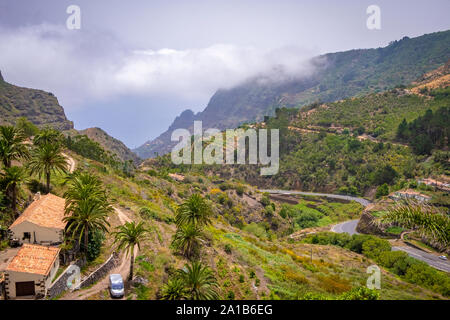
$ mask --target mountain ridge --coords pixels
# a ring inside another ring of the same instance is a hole
[[[341,52],[329,53],[312,59],[317,68],[315,73],[306,77],[293,79],[280,83],[259,83],[260,77],[251,79],[240,85],[230,89],[219,89],[211,98],[205,109],[194,115],[181,113],[167,130],[158,137],[133,150],[142,158],[153,157],[157,154],[161,155],[169,152],[176,143],[170,141],[171,132],[175,129],[180,128],[192,129],[193,120],[202,120],[204,128],[216,128],[221,130],[234,128],[245,122],[261,121],[266,116],[271,116],[277,107],[301,107],[318,101],[329,102],[373,92],[380,92],[400,84],[407,84],[444,63],[450,58],[450,30],[423,35],[415,38],[404,37],[400,40],[392,41],[388,46],[370,49],[357,49]],[[189,126],[180,125],[192,120]]]

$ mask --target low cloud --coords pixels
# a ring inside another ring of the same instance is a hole
[[[55,93],[66,107],[74,108],[90,100],[107,100],[122,95],[172,95],[188,101],[205,100],[219,88],[229,88],[260,74],[277,74],[276,81],[286,77],[309,75],[314,69],[309,60],[315,53],[294,47],[281,48],[277,50],[261,50],[257,48],[237,46],[230,44],[216,44],[208,47],[179,50],[167,48],[155,50],[132,50],[108,33],[90,33],[83,30],[71,31],[62,26],[43,24],[43,25],[13,29],[0,28],[0,69],[7,81],[20,85],[47,90]]]

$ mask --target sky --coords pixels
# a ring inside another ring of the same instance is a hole
[[[374,48],[387,45],[390,41],[450,29],[450,0],[413,1],[395,0],[304,0],[220,0],[166,0],[162,1],[144,0],[121,1],[117,0],[0,0],[0,69],[5,80],[16,85],[45,90],[54,93],[77,129],[100,127],[132,148],[136,147],[166,130],[177,115],[188,108],[196,112],[203,110],[216,90],[235,86],[249,78],[281,66],[286,71],[296,75],[305,75],[312,71],[308,59],[319,54],[359,48]],[[367,29],[366,21],[370,15],[366,11],[371,4],[380,7],[381,29]],[[68,29],[66,23],[72,12],[65,12],[71,4],[80,7],[80,29]]]

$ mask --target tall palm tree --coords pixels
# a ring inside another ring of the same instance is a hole
[[[189,264],[186,264],[182,270],[178,270],[178,275],[180,279],[182,279],[188,294],[188,298],[192,300],[217,300],[219,296],[216,290],[218,286],[217,282],[212,270],[207,266],[198,261],[194,261]]]
[[[46,184],[47,192],[50,193],[50,183],[51,173],[60,172],[66,173],[68,168],[68,163],[66,157],[62,153],[62,149],[60,145],[54,144],[44,144],[33,149],[32,156],[31,160],[29,161],[28,166],[32,174],[38,173],[39,179],[44,175],[46,179]]]
[[[13,160],[17,160],[22,159],[29,160],[29,151],[27,146],[25,143],[26,137],[22,130],[11,126],[0,126],[0,158],[5,168],[11,167]]]
[[[18,217],[17,208],[17,198],[21,188],[21,185],[28,180],[28,176],[25,170],[21,167],[15,166],[13,166],[5,169],[3,173],[0,174],[6,183],[6,188],[11,196],[11,207],[14,213],[14,217]]]
[[[184,202],[180,205],[177,211],[176,220],[177,227],[185,224],[204,225],[211,223],[210,216],[211,218],[212,212],[210,205],[205,201],[205,199],[198,194],[193,194]]]
[[[112,233],[115,238],[114,242],[117,246],[118,250],[125,250],[127,257],[129,252],[131,257],[130,265],[130,269],[129,280],[133,280],[134,260],[134,251],[136,245],[140,250],[140,243],[147,237],[148,231],[144,226],[142,221],[137,224],[133,221],[134,222],[126,222],[125,224],[118,227],[118,231]]]
[[[201,244],[204,240],[204,236],[201,227],[193,224],[186,224],[188,225],[183,225],[177,228],[177,230],[173,237],[172,246],[183,253],[183,255],[189,259],[193,257],[197,253],[197,249],[199,248]]]
[[[109,213],[113,210],[111,206],[106,206],[103,202],[93,198],[89,198],[77,201],[76,205],[72,206],[70,214],[62,219],[69,225],[65,231],[72,234],[72,238],[78,237],[79,244],[83,242],[82,239],[84,239],[84,248],[85,254],[87,254],[88,246],[89,232],[93,230],[100,230],[105,232],[110,225],[107,219]]]
[[[34,137],[33,141],[34,145],[56,144],[61,145],[63,140],[63,136],[62,133],[52,128],[48,127],[47,127],[43,129]]]
[[[78,201],[83,200],[90,198],[94,198],[98,201],[100,201],[106,205],[110,205],[108,199],[106,192],[103,187],[103,184],[99,177],[95,175],[85,171],[76,170],[76,171],[66,177],[64,184],[68,185],[68,189],[63,195],[66,200],[65,208],[68,215],[71,212],[73,207],[77,206]]]

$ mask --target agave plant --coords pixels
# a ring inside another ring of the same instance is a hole
[[[386,214],[380,218],[380,222],[385,223],[395,223],[403,228],[415,230],[422,236],[431,240],[443,247],[448,247],[450,244],[450,217],[446,214],[442,212],[439,208],[429,205],[410,201],[405,203],[399,204],[388,210]]]

